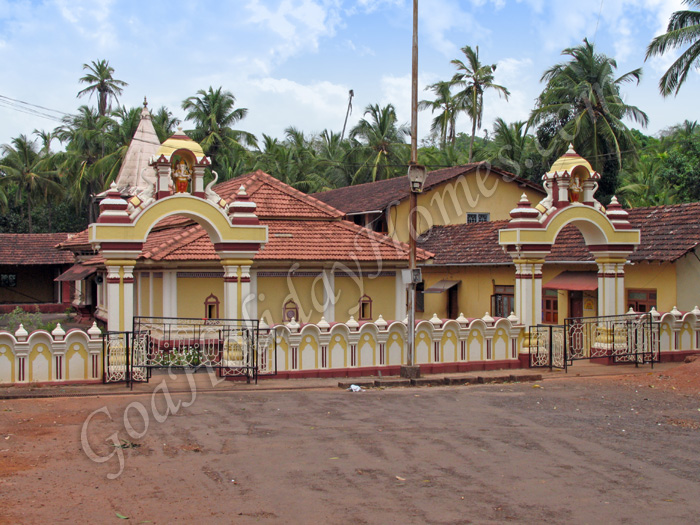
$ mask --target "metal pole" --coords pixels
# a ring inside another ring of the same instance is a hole
[[[411,164],[417,164],[417,122],[418,88],[418,0],[413,0],[413,28],[412,51],[412,85],[411,108]],[[416,285],[411,277],[408,298],[408,332],[407,355],[407,364],[410,368],[415,366],[415,305]],[[416,251],[417,217],[416,209],[417,205],[417,193],[411,188],[409,199],[409,216],[410,220],[409,237],[409,268],[412,274],[416,266]]]

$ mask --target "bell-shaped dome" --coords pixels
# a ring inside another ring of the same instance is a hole
[[[179,150],[187,150],[193,153],[196,159],[202,159],[205,155],[201,146],[182,131],[180,128],[179,131],[164,141],[157,152],[156,157],[164,156],[169,159],[172,155],[172,154]]]
[[[574,149],[571,143],[566,153],[554,162],[547,174],[548,178],[565,175],[565,173],[570,175],[578,168],[585,168],[590,176],[594,179],[597,174],[593,169],[590,163],[584,158],[579,155]]]

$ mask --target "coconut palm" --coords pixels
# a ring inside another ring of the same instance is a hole
[[[527,135],[528,127],[526,122],[519,121],[508,124],[500,117],[495,120],[494,124],[492,140],[488,143],[488,160],[494,165],[502,168],[513,173],[519,177],[527,166],[526,156],[530,137]]]
[[[170,110],[162,105],[159,109],[152,113],[151,119],[159,140],[163,142],[172,135],[177,128],[178,124],[180,124],[180,120],[172,114]]]
[[[495,91],[507,100],[510,93],[505,87],[494,83],[494,73],[496,69],[496,64],[482,64],[479,59],[479,48],[473,49],[468,45],[461,49],[466,58],[466,63],[458,59],[454,59],[450,62],[457,67],[458,72],[453,77],[451,83],[464,88],[454,96],[460,101],[461,109],[468,114],[472,122],[472,127],[469,151],[469,162],[473,161],[473,147],[476,130],[481,128],[483,109],[484,93],[489,90]]]
[[[55,129],[55,135],[65,146],[65,152],[57,153],[61,175],[65,178],[70,199],[78,209],[88,209],[89,222],[93,222],[96,217],[95,209],[92,203],[92,196],[106,189],[107,180],[105,172],[96,166],[99,160],[109,153],[109,140],[110,128],[115,124],[109,117],[101,116],[98,112],[87,106],[81,106],[76,115],[69,116],[64,118],[64,124]]]
[[[3,144],[2,149],[4,156],[0,164],[0,184],[3,188],[14,187],[16,203],[24,202],[29,233],[33,233],[32,220],[32,213],[35,206],[46,202],[50,199],[56,199],[62,194],[62,188],[57,179],[57,174],[55,170],[50,169],[50,159],[36,146],[36,142],[29,140],[24,134],[11,140],[11,144]]]
[[[642,74],[641,67],[616,77],[616,60],[596,51],[593,44],[585,40],[582,45],[562,50],[562,54],[571,57],[568,61],[554,65],[543,74],[541,80],[547,83],[538,100],[529,120],[529,125],[538,125],[538,139],[549,153],[562,154],[569,143],[573,143],[575,150],[589,161],[595,169],[609,176],[601,182],[602,195],[613,193],[616,186],[615,181],[617,173],[622,166],[622,153],[626,151],[631,158],[636,150],[636,144],[630,131],[622,119],[627,118],[645,127],[649,119],[641,109],[625,103],[619,94],[622,84],[640,81]]]
[[[111,110],[111,99],[117,100],[119,95],[121,95],[124,87],[128,86],[127,82],[113,78],[114,70],[107,60],[92,61],[91,64],[83,64],[83,69],[90,72],[78,80],[81,83],[90,84],[78,93],[78,97],[97,95],[98,103],[98,112],[100,116],[105,116]]]
[[[670,50],[689,46],[662,76],[659,82],[660,93],[665,97],[673,94],[677,95],[691,68],[700,66],[700,10],[683,10],[674,12],[671,16],[665,34],[655,37],[648,46],[645,59],[655,56],[664,54]],[[700,7],[700,0],[683,0],[684,5],[696,8]]]
[[[243,153],[244,146],[256,146],[257,138],[252,134],[244,131],[231,129],[232,127],[244,118],[249,110],[245,108],[234,108],[236,99],[232,93],[224,90],[220,87],[215,90],[210,86],[207,91],[199,90],[196,96],[188,97],[182,104],[182,109],[187,111],[185,119],[194,123],[194,129],[186,131],[190,137],[201,144],[205,152],[212,157],[213,169],[218,172],[221,161],[217,158],[222,155],[234,157]]]
[[[464,111],[464,99],[457,97],[452,94],[452,82],[440,81],[426,87],[435,93],[435,100],[424,100],[419,102],[418,110],[430,109],[432,113],[439,111],[441,112],[433,118],[431,125],[431,132],[435,133],[439,133],[441,147],[444,148],[447,142],[454,145],[456,136],[455,126],[457,117],[460,111]]]
[[[353,184],[390,178],[399,174],[406,174],[402,167],[407,165],[409,150],[404,138],[410,133],[406,125],[399,125],[394,106],[390,104],[383,107],[375,104],[366,106],[364,116],[369,115],[369,119],[363,117],[350,132],[350,137],[354,142],[351,162],[357,165],[352,181]]]
[[[662,172],[662,165],[659,157],[645,155],[635,165],[632,169],[621,172],[621,182],[618,192],[623,203],[630,207],[652,206],[674,204],[678,202],[678,190],[664,178]]]

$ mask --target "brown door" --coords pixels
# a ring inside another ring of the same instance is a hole
[[[583,291],[569,291],[569,308],[568,317],[572,317],[579,318],[583,317]]]
[[[448,296],[447,313],[449,319],[457,319],[459,316],[458,293],[458,284],[448,289]]]

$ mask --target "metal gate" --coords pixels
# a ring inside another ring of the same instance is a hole
[[[152,317],[135,317],[133,321],[134,332],[106,332],[103,337],[104,383],[126,382],[127,386],[150,379],[153,369],[186,370],[214,369],[219,377],[245,377],[248,382],[256,380],[260,374],[276,374],[276,342],[274,334],[268,329],[260,330],[258,320],[238,320]]]
[[[538,325],[530,328],[529,334],[530,350],[530,367],[567,368],[576,360],[605,358],[611,359],[613,363],[629,363],[642,364],[659,362],[660,354],[660,323],[653,318],[651,314],[623,314],[625,315],[577,318],[567,318],[564,325]]]

